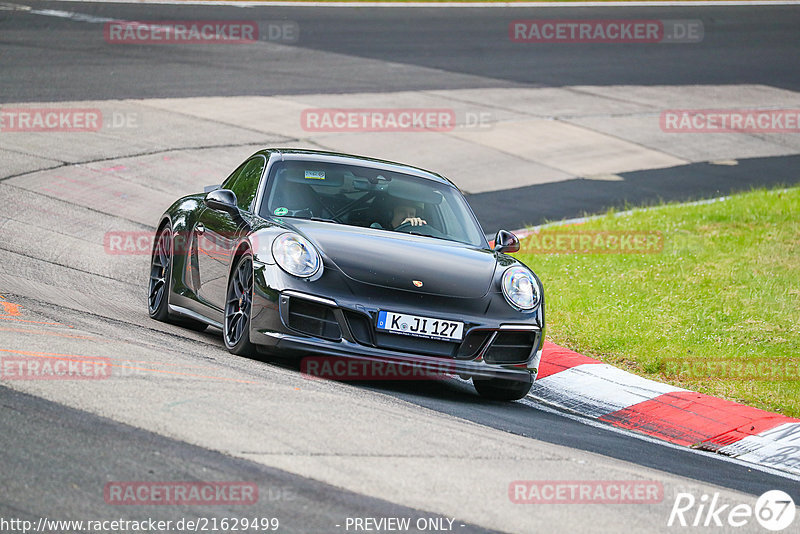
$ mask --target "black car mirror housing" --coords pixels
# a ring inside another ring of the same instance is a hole
[[[520,240],[512,233],[502,229],[497,232],[494,242],[494,251],[504,253],[509,253],[518,252],[520,249]]]
[[[208,193],[204,200],[205,205],[209,208],[214,210],[227,212],[232,215],[238,215],[239,211],[237,204],[237,199],[235,194],[233,191],[226,189],[218,189]]]

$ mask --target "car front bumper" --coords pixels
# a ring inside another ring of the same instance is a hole
[[[401,370],[411,369],[425,373],[457,374],[464,377],[499,378],[510,380],[535,380],[540,364],[543,342],[543,309],[522,313],[509,308],[501,294],[489,294],[480,299],[462,299],[414,294],[356,283],[338,273],[326,272],[327,281],[308,282],[285,274],[275,266],[257,263],[255,267],[254,288],[250,341],[266,352],[290,353],[300,356],[331,356],[351,358],[363,362],[390,363]],[[463,340],[459,343],[425,339],[376,331],[375,324],[378,310],[388,310],[461,321],[465,324]]]

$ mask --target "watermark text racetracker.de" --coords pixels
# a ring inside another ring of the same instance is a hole
[[[140,377],[159,371],[147,365],[143,366],[143,362],[120,359],[114,360],[108,357],[96,356],[61,355],[50,353],[32,353],[25,351],[20,351],[19,355],[12,355],[0,357],[0,380],[7,381],[57,381],[123,379],[130,377]]]
[[[301,361],[301,375],[307,379],[319,379],[339,381],[376,381],[383,380],[394,381],[409,380],[413,381],[426,380],[439,380],[447,378],[457,373],[456,367],[450,362],[445,361],[432,363],[380,361],[333,356],[306,356]]]
[[[408,131],[412,132],[429,131],[440,132],[453,130],[456,125],[455,113],[452,109],[418,108],[356,108],[352,109],[342,108],[330,108],[326,109],[305,109],[301,114],[301,126],[305,131],[318,132],[367,132],[390,131]]]
[[[156,233],[152,231],[140,231],[112,230],[105,233],[103,237],[103,244],[105,253],[111,255],[147,255],[151,254]],[[208,239],[197,239],[195,233],[190,231],[183,231],[172,234],[172,254],[177,255],[196,253],[203,253],[211,255],[226,255],[232,252],[217,241]],[[252,238],[257,240],[257,235]]]
[[[533,232],[522,239],[520,253],[527,254],[639,254],[658,253],[662,251],[664,243],[663,234],[658,231],[612,231],[561,229],[544,229],[539,231]]]
[[[664,497],[663,483],[657,481],[643,480],[518,480],[510,483],[508,489],[508,496],[511,502],[517,504],[654,504],[662,502]]]
[[[5,380],[101,380],[110,378],[112,366],[110,358],[104,357],[69,358],[65,357],[33,357],[21,355],[19,356],[4,356],[0,361],[0,379]]]
[[[482,129],[491,128],[494,122],[492,113],[485,111],[467,111],[458,113],[452,108],[312,108],[301,111],[300,126],[305,131],[316,132],[450,132],[457,128]]]
[[[587,19],[539,19],[537,20],[514,20],[509,25],[509,37],[512,42],[519,43],[638,43],[642,44],[655,43],[698,43],[704,39],[704,27],[701,20],[609,20]]]
[[[107,504],[116,505],[140,506],[145,505],[252,505],[259,501],[259,490],[258,485],[252,482],[182,482],[116,481],[106,483],[104,487],[104,499]]]
[[[666,133],[800,133],[800,109],[773,109],[765,110],[731,109],[675,109],[662,111],[660,115],[660,129]]]
[[[104,24],[104,38],[107,43],[116,45],[137,44],[160,45],[207,44],[248,44],[263,41],[282,43],[297,43],[300,32],[298,23],[294,21],[281,21],[259,22],[251,20],[228,21],[223,20],[143,21],[112,21]]]
[[[95,108],[0,108],[0,132],[6,133],[13,132],[64,132],[68,133],[83,132],[95,132],[105,129],[138,128],[141,123],[141,117],[138,112],[124,111],[112,111],[104,113],[101,109]]]
[[[656,231],[605,231],[583,230],[543,230],[538,232],[534,232],[522,239],[520,253],[531,254],[645,254],[662,252],[664,245],[663,233]],[[147,255],[151,253],[155,235],[154,231],[129,231],[117,230],[104,233],[103,245],[106,254],[115,255]],[[174,233],[172,242],[173,254],[201,253],[229,255],[230,250],[209,239],[197,239],[193,232],[188,231]]]

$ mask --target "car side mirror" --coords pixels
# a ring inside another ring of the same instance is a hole
[[[520,240],[512,233],[505,230],[499,230],[496,235],[494,242],[495,242],[493,251],[504,253],[518,252],[520,248]]]
[[[239,214],[236,195],[231,190],[225,189],[218,189],[208,193],[204,200],[205,205],[211,209],[219,211],[223,211],[235,216]]]

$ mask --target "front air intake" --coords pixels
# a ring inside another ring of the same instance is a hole
[[[537,335],[537,331],[499,331],[497,335],[489,347],[484,356],[484,360],[488,363],[499,364],[516,364],[526,362],[533,350]]]
[[[291,297],[289,301],[288,316],[288,326],[297,331],[312,336],[335,341],[341,340],[341,330],[338,322],[335,317],[332,309],[328,306],[296,297]]]

